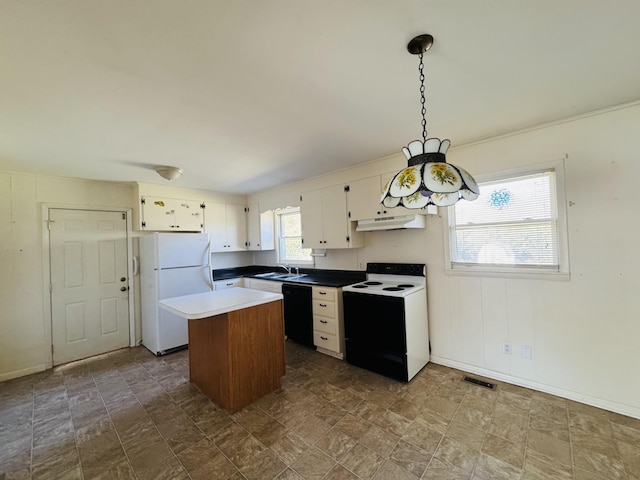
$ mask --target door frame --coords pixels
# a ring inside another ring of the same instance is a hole
[[[129,347],[135,347],[135,313],[133,256],[132,215],[132,208],[101,206],[90,205],[86,206],[50,203],[42,203],[41,211],[42,215],[41,219],[42,237],[43,269],[43,316],[44,340],[48,342],[44,356],[47,370],[53,368],[53,351],[51,293],[50,235],[48,226],[49,210],[53,209],[118,212],[126,214],[127,273],[129,280],[128,300],[129,304]]]

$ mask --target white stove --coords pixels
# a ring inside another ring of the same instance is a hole
[[[423,264],[367,263],[367,281],[343,287],[343,302],[346,348],[346,359],[350,363],[402,381],[410,381],[429,361],[429,346],[426,291],[426,270]]]
[[[406,297],[414,293],[425,289],[426,281],[425,264],[420,264],[375,263],[367,263],[367,281],[343,287],[343,291],[349,291],[359,293],[388,296],[397,297]]]

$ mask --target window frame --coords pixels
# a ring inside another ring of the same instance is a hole
[[[292,237],[283,237],[282,234],[281,216],[297,213],[301,216],[300,207],[286,207],[286,208],[275,209],[275,224],[276,234],[275,238],[276,246],[276,257],[277,263],[281,264],[305,266],[315,266],[315,259],[311,254],[308,259],[303,260],[297,259],[289,259],[283,258],[282,246],[283,246],[282,238],[294,238]],[[302,235],[299,236],[302,240]]]
[[[454,264],[452,260],[452,251],[455,214],[455,205],[445,208],[443,216],[443,224],[445,263],[445,274],[453,275],[510,278],[520,278],[566,280],[570,280],[567,215],[566,208],[564,160],[558,160],[534,165],[474,176],[479,184],[501,181],[552,171],[555,173],[555,183],[552,187],[552,191],[555,191],[555,198],[557,214],[557,233],[558,269],[533,265],[513,265],[459,264]]]

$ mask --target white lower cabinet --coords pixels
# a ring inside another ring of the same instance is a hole
[[[335,357],[341,359],[344,357],[344,331],[342,313],[342,292],[340,288],[314,286],[312,289],[312,302],[314,337],[314,343],[318,351]]]
[[[235,278],[224,280],[220,280],[214,281],[214,290],[220,290],[235,287],[244,287],[244,280],[241,276],[237,278]]]

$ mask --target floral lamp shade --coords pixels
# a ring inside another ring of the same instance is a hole
[[[403,207],[411,209],[421,209],[431,205],[446,207],[455,204],[459,199],[474,200],[478,198],[480,192],[476,181],[466,170],[446,162],[446,153],[451,143],[449,139],[427,138],[423,54],[433,46],[433,35],[423,34],[413,38],[406,47],[410,53],[419,56],[420,95],[422,122],[422,141],[418,140],[412,141],[402,150],[408,161],[408,166],[395,174],[383,190],[381,202],[386,208]]]
[[[381,203],[389,208],[402,206],[411,209],[421,209],[431,204],[444,207],[452,205],[462,198],[469,200],[475,200],[479,195],[479,187],[471,175],[463,168],[447,163],[445,155],[450,144],[449,140],[441,140],[437,138],[430,138],[423,142],[417,139],[402,150],[408,161],[408,167],[395,174],[383,189]]]

